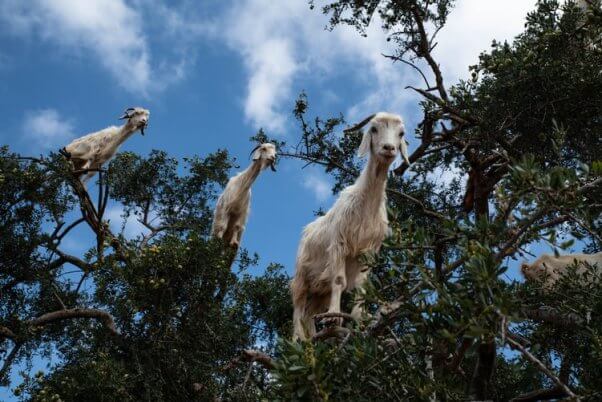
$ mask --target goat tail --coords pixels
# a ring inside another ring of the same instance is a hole
[[[315,332],[315,328],[312,315],[308,305],[308,290],[305,278],[301,277],[297,272],[291,283],[291,291],[294,310],[293,317],[293,340],[296,341],[300,340],[303,341],[310,339]]]

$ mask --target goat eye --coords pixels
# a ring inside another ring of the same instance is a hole
[[[405,133],[403,132],[405,131],[401,131],[399,134],[400,137],[403,137]]]
[[[371,126],[370,132],[373,134],[377,133],[377,128],[373,126],[372,128]]]

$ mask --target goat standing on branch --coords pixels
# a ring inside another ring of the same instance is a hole
[[[73,141],[59,152],[73,162],[74,170],[78,176],[82,176],[82,182],[85,183],[101,168],[103,164],[113,157],[122,143],[139,129],[144,136],[144,129],[147,127],[150,114],[148,110],[138,107],[134,108],[128,108],[119,119],[127,119],[126,123],[120,127],[114,126],[108,127],[100,131],[86,135]]]
[[[556,256],[547,254],[541,256],[531,264],[523,263],[521,266],[521,271],[527,280],[543,283],[543,287],[547,289],[553,287],[556,282],[568,273],[568,268],[576,265],[576,275],[582,275],[588,271],[590,266],[593,268],[594,278],[596,273],[602,272],[602,252],[592,254],[573,254]]]
[[[388,223],[385,192],[389,167],[400,152],[406,163],[410,164],[404,134],[404,125],[400,116],[381,112],[367,118],[354,127],[344,131],[356,131],[367,125],[358,152],[360,157],[369,156],[368,163],[354,184],[344,189],[331,209],[323,216],[306,226],[299,247],[296,263],[296,272],[291,284],[294,312],[294,339],[306,340],[315,334],[314,315],[326,312],[333,313],[340,313],[341,296],[343,291],[357,289],[361,290],[369,274],[369,267],[363,265],[358,258],[366,252],[378,252],[388,230]],[[362,312],[361,300],[357,300],[352,312],[353,317],[361,316]],[[335,323],[340,323],[340,318],[335,318]]]
[[[276,149],[274,145],[270,143],[265,143],[257,146],[252,152],[252,163],[247,169],[233,177],[229,180],[227,185],[217,201],[212,229],[213,236],[222,240],[234,248],[238,248],[250,210],[251,191],[251,187],[261,171],[270,166],[273,171],[277,171],[274,166],[276,155]]]

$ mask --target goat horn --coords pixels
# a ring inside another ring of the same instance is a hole
[[[124,113],[119,119],[127,119],[131,117],[131,112],[135,110],[135,108],[130,107],[125,110]]]
[[[261,147],[261,144],[260,144],[256,146],[250,153],[249,157],[251,157],[255,151]]]
[[[374,118],[375,114],[372,114],[354,126],[350,128],[344,130],[344,133],[347,133],[357,131],[364,127],[364,126]]]

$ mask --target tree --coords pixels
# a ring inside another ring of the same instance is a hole
[[[27,361],[35,351],[59,352],[64,360],[48,373],[28,378],[14,391],[25,400],[462,400],[537,400],[579,396],[595,400],[602,390],[602,278],[595,272],[584,278],[572,272],[551,288],[505,280],[509,259],[521,259],[532,243],[547,243],[555,250],[569,250],[577,241],[589,252],[601,251],[601,119],[602,13],[599,0],[589,0],[587,13],[570,1],[540,0],[528,17],[525,31],[512,43],[495,43],[471,69],[471,78],[447,86],[432,52],[439,31],[454,8],[452,0],[331,0],[323,8],[333,28],[349,23],[363,35],[369,22],[379,20],[398,50],[388,57],[421,74],[425,86],[407,89],[421,94],[423,118],[415,133],[421,142],[410,157],[413,166],[399,165],[387,188],[392,233],[378,256],[364,256],[373,269],[365,306],[372,315],[361,322],[347,322],[343,329],[324,328],[311,343],[289,343],[291,310],[284,267],[272,263],[260,278],[243,273],[257,259],[244,250],[237,256],[209,237],[212,204],[232,165],[226,151],[185,160],[186,174],[179,174],[178,161],[157,150],[145,158],[131,153],[120,153],[105,172],[99,172],[99,189],[94,201],[73,176],[65,160],[52,154],[43,159],[22,158],[3,147],[0,153],[0,253],[2,380],[16,361]],[[344,117],[310,117],[308,95],[300,94],[294,112],[301,134],[295,146],[278,141],[279,155],[322,166],[335,180],[335,193],[354,181],[361,167],[354,157],[361,134],[338,136],[345,123]],[[124,205],[125,215],[140,219],[148,233],[132,240],[110,230],[103,215],[109,198]],[[97,239],[84,256],[67,255],[60,246],[63,238],[77,225],[88,225]],[[430,172],[453,172],[445,186],[435,182]],[[252,141],[268,141],[270,136],[261,130]],[[241,272],[230,270],[233,260]]]
[[[601,328],[590,317],[600,313],[600,286],[593,277],[587,287],[573,274],[549,293],[534,284],[509,283],[503,280],[508,258],[519,259],[531,243],[546,242],[556,250],[567,249],[578,239],[592,252],[601,250],[599,160],[601,148],[599,111],[602,104],[599,70],[602,60],[599,41],[602,28],[600,6],[596,1],[586,13],[572,2],[561,6],[558,1],[542,0],[528,17],[525,31],[512,43],[492,43],[492,51],[481,54],[478,65],[471,66],[472,77],[447,88],[432,52],[436,38],[454,4],[450,1],[338,1],[322,6],[322,12],[329,15],[332,30],[342,23],[354,26],[363,35],[368,24],[377,18],[397,46],[397,53],[387,56],[417,69],[424,81],[424,88],[408,88],[422,95],[424,119],[415,133],[421,142],[410,158],[414,166],[401,165],[389,182],[388,191],[394,233],[373,265],[372,301],[367,302],[375,317],[366,323],[350,324],[346,337],[332,345],[282,343],[276,366],[277,384],[270,390],[281,399],[295,393],[299,399],[366,400],[462,399],[533,400],[580,395],[594,398],[602,388],[597,373],[601,356],[598,339]],[[302,130],[302,141],[285,154],[324,166],[336,179],[335,191],[352,182],[359,169],[353,157],[360,135],[336,137],[342,118],[307,120],[307,96],[300,96],[295,112]],[[448,170],[452,167],[462,172],[442,189],[427,174],[435,169]],[[509,358],[508,349],[518,350],[518,357]]]
[[[186,160],[187,175],[178,175],[178,162],[162,152],[154,151],[146,158],[124,152],[112,161],[106,174],[100,173],[98,202],[92,200],[60,156],[52,155],[47,159],[20,158],[3,147],[0,157],[2,177],[0,203],[2,210],[2,327],[3,346],[13,346],[10,352],[4,351],[3,382],[11,364],[40,350],[59,353],[64,361],[45,376],[26,377],[14,394],[33,400],[204,400],[217,395],[236,397],[245,373],[238,367],[227,368],[229,362],[259,339],[270,341],[278,331],[286,331],[289,315],[287,277],[278,265],[271,265],[262,277],[244,275],[245,268],[256,263],[256,258],[243,251],[237,258],[238,274],[231,271],[232,256],[222,244],[209,238],[212,209],[210,204],[226,181],[231,162],[226,151]],[[135,217],[149,229],[146,235],[131,239],[111,232],[103,216],[108,195],[124,205],[125,215]],[[83,257],[70,255],[62,251],[62,239],[79,224],[88,224],[98,240]],[[67,223],[68,211],[79,209],[82,217]]]

